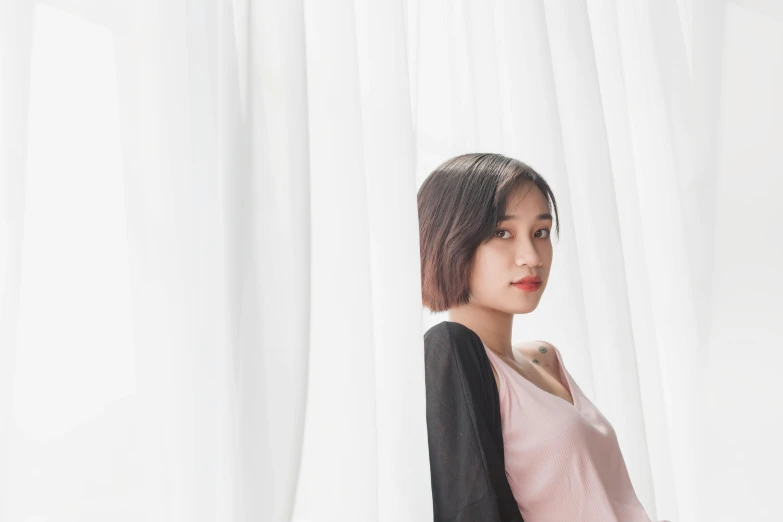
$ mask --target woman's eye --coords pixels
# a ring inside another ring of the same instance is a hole
[[[540,229],[536,232],[542,232],[545,234],[542,236],[536,236],[539,237],[548,238],[550,233],[550,229]],[[500,229],[495,231],[496,237],[502,238],[504,237],[498,236],[499,232],[500,234],[504,233],[508,233],[510,232],[504,229]]]
[[[542,236],[545,237],[549,237],[550,231],[549,229],[540,229],[539,232],[545,232],[546,235]]]

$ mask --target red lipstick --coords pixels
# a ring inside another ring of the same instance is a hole
[[[516,281],[511,284],[521,290],[529,292],[535,291],[539,289],[542,284],[540,276],[526,276]]]

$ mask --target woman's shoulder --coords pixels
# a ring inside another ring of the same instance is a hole
[[[531,340],[527,341],[521,341],[513,344],[514,351],[528,361],[545,369],[559,380],[560,363],[556,354],[557,348],[551,343],[540,340]]]
[[[449,321],[443,321],[427,329],[424,336],[425,351],[430,361],[447,360],[458,365],[464,377],[478,380],[482,382],[492,374],[497,386],[498,380],[496,372],[490,361],[480,337],[471,329],[460,323]]]
[[[482,344],[481,340],[475,332],[460,323],[449,321],[443,321],[434,325],[427,330],[424,335],[425,345],[438,345],[445,346],[452,349],[478,351]]]

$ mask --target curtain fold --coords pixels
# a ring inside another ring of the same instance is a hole
[[[296,520],[410,520],[432,518],[423,398],[424,389],[418,268],[417,217],[415,202],[414,157],[403,11],[400,2],[383,5],[345,1],[326,4],[318,2],[305,3],[307,38],[307,66],[313,231],[311,355],[306,433]]]
[[[303,449],[306,403],[313,376],[310,354],[312,344],[312,283],[314,202],[311,195],[316,187],[311,178],[311,135],[309,125],[308,75],[306,53],[305,11],[299,2],[260,1],[248,3],[247,110],[241,114],[249,114],[248,132],[243,136],[248,140],[250,168],[235,191],[238,212],[230,230],[247,230],[237,237],[236,263],[244,268],[235,286],[238,322],[237,364],[240,369],[243,408],[239,416],[245,485],[243,489],[244,520],[291,520],[293,512]],[[246,16],[240,12],[234,18],[238,26],[245,24]]]

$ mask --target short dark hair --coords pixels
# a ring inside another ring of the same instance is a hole
[[[441,164],[423,182],[417,193],[419,219],[422,304],[434,312],[441,312],[458,305],[468,303],[470,299],[469,281],[475,252],[480,245],[492,237],[500,217],[505,214],[509,196],[521,185],[531,181],[547,198],[555,219],[556,231],[559,239],[559,219],[555,197],[548,184],[534,169],[521,161],[494,153],[473,153],[455,156]]]

